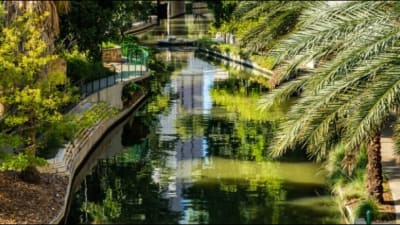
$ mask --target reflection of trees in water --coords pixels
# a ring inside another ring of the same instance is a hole
[[[150,131],[148,122],[144,116],[136,116],[138,117],[134,117],[129,121],[127,122],[123,128],[122,137],[122,145],[125,146],[129,146],[140,143],[148,136]]]
[[[272,179],[267,181],[256,180],[224,179],[211,179],[206,182],[201,182],[195,183],[189,188],[184,191],[184,197],[193,202],[197,202],[200,204],[192,204],[189,211],[190,213],[186,222],[191,223],[195,222],[200,223],[199,221],[206,220],[205,223],[216,224],[246,224],[250,223],[265,224],[274,224],[279,223],[279,219],[282,215],[281,210],[282,205],[280,204],[286,192],[281,187],[280,181],[276,179]]]
[[[276,177],[272,176],[264,180],[255,178],[249,179],[210,179],[193,183],[189,188],[185,189],[183,195],[185,199],[189,199],[187,212],[185,223],[230,224],[331,224],[339,223],[340,216],[333,205],[335,203],[328,199],[324,198],[319,199],[314,197],[315,193],[311,193],[316,189],[320,189],[320,186],[291,184],[284,183]],[[297,203],[297,197],[311,196],[310,199],[303,200],[299,199],[299,203]],[[299,191],[305,190],[308,195],[302,195]],[[289,196],[295,200],[289,201]],[[287,189],[288,185],[292,189]]]
[[[161,95],[156,87],[163,87],[170,79],[170,70],[162,72],[155,78],[151,82],[154,95],[149,98],[149,103],[133,116],[124,126],[122,134],[122,145],[125,147],[123,151],[111,158],[99,161],[91,173],[81,185],[80,189],[76,193],[73,200],[68,220],[68,223],[143,223],[154,224],[165,223],[176,224],[179,219],[179,215],[175,212],[171,212],[168,207],[168,200],[163,199],[160,190],[160,185],[155,183],[152,178],[152,174],[154,169],[146,156],[150,156],[151,159],[159,162],[165,161],[166,154],[158,154],[166,150],[159,146],[165,144],[173,146],[175,143],[161,143],[160,139],[160,135],[155,128],[159,122],[157,114],[164,111],[169,111],[170,104],[158,104],[160,100],[169,102],[171,98],[156,98]]]
[[[267,150],[268,145],[270,142],[272,133],[274,129],[274,125],[271,123],[261,123],[250,121],[246,121],[238,120],[233,122],[222,117],[210,117],[205,130],[204,136],[205,136],[209,147],[208,151],[210,155],[247,160],[254,160],[259,161],[266,160]]]
[[[77,224],[78,223],[147,223],[151,224],[168,223],[176,224],[179,219],[179,214],[172,212],[168,209],[168,201],[162,198],[159,185],[154,183],[151,176],[153,169],[150,163],[143,162],[133,163],[121,163],[112,158],[100,162],[93,171],[87,178],[87,189],[90,190],[87,194],[87,202],[85,202],[84,191],[85,187],[83,182],[81,190],[76,196],[73,208],[74,212],[68,222]],[[86,221],[85,218],[86,212],[88,216]]]

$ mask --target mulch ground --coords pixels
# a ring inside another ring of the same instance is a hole
[[[60,211],[64,203],[64,199],[68,182],[68,177],[54,174],[42,173],[41,176],[41,182],[38,184],[32,184],[21,181],[16,172],[0,172],[0,224],[48,224]]]

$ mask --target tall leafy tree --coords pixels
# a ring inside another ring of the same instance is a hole
[[[221,27],[221,25],[225,22],[231,21],[230,20],[232,16],[232,12],[236,7],[238,2],[236,1],[215,0],[208,0],[207,2],[208,6],[211,10],[213,13],[215,18],[214,25],[217,28]]]
[[[59,16],[68,12],[70,7],[69,1],[27,1],[12,0],[8,1],[5,1],[3,6],[7,13],[6,12],[5,22],[6,26],[10,25],[12,22],[14,20],[25,12],[30,11],[34,12],[40,15],[44,14],[45,12],[49,13],[49,16],[41,22],[41,26],[43,29],[41,36],[42,40],[46,43],[49,51],[52,52],[55,50],[54,46],[54,42],[58,36],[60,31]]]
[[[4,27],[0,36],[0,59],[2,63],[0,66],[0,73],[1,77],[0,86],[0,101],[5,110],[0,117],[0,142],[3,150],[7,150],[6,146],[13,147],[13,153],[18,153],[17,155],[13,154],[2,153],[3,158],[1,166],[1,170],[16,170],[26,172],[26,175],[35,174],[35,166],[42,165],[44,161],[37,158],[37,151],[42,143],[40,136],[45,135],[46,131],[43,127],[53,127],[61,123],[66,123],[65,118],[60,111],[65,105],[75,100],[69,87],[65,73],[55,70],[47,76],[41,76],[42,68],[57,58],[57,56],[49,53],[46,44],[41,38],[44,29],[42,26],[43,22],[50,15],[47,12],[39,16],[34,12],[27,12],[17,17],[6,27]],[[27,176],[27,181],[37,182],[38,176]]]
[[[367,144],[368,165],[367,170],[367,191],[379,201],[383,200],[380,134],[383,126],[391,112],[398,108],[400,103],[399,58],[398,53],[400,45],[399,38],[398,13],[395,6],[399,4],[395,2],[380,2],[359,1],[312,8],[308,9],[301,17],[301,26],[298,31],[290,35],[277,46],[273,52],[278,64],[283,65],[283,69],[274,80],[274,86],[289,80],[266,96],[261,105],[267,108],[300,93],[300,97],[288,113],[288,119],[283,123],[270,148],[272,155],[279,156],[289,149],[303,148],[312,157],[319,159],[325,158],[330,150],[341,144],[345,145],[349,155],[354,155],[362,144]],[[316,69],[305,68],[303,65],[313,59],[317,65]]]
[[[61,16],[61,34],[59,40],[62,46],[71,49],[77,46],[79,50],[84,52],[88,51],[89,57],[94,60],[101,60],[101,43],[103,42],[119,40],[126,30],[131,27],[132,22],[136,20],[145,20],[152,10],[153,6],[151,1],[115,1],[107,0],[85,1],[72,0],[70,3],[70,9],[68,15]]]

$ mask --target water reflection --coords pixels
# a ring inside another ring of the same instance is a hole
[[[269,159],[266,152],[273,131],[276,125],[274,120],[244,114],[245,108],[251,108],[251,101],[258,98],[264,89],[258,86],[256,81],[245,84],[245,78],[230,73],[222,80],[216,75],[222,68],[204,61],[191,53],[178,56],[170,55],[170,62],[184,62],[183,68],[174,72],[158,96],[154,96],[139,112],[134,114],[121,126],[116,128],[123,132],[113,132],[111,139],[120,140],[123,149],[104,149],[103,151],[118,152],[113,156],[109,156],[98,160],[94,168],[83,171],[86,175],[74,197],[68,222],[87,223],[150,223],[154,224],[179,223],[209,223],[213,224],[242,223],[305,223],[310,224],[339,223],[339,212],[326,190],[324,175],[319,169],[319,165],[302,160],[297,162],[276,162]],[[217,99],[224,91],[225,100]],[[243,93],[234,89],[243,88]]]
[[[212,15],[207,13],[205,17],[198,17],[196,18],[192,15],[187,14],[187,15],[180,16],[172,19],[163,19],[160,21],[160,25],[154,27],[149,31],[137,35],[142,43],[153,44],[157,42],[158,40],[167,38],[169,36],[174,36],[178,38],[189,39],[195,39],[209,36],[209,25],[212,20]]]

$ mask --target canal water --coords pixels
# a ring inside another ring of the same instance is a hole
[[[175,70],[162,81],[156,80],[152,85],[160,88],[160,93],[152,96],[134,113],[108,133],[95,149],[75,179],[69,212],[66,218],[67,223],[192,224],[324,224],[341,223],[338,207],[331,197],[321,165],[310,162],[298,155],[277,161],[268,158],[267,148],[277,124],[285,109],[278,108],[268,112],[260,112],[257,108],[257,101],[267,90],[262,84],[262,78],[252,76],[242,71],[236,71],[206,60],[192,51],[178,52],[165,51],[158,54],[158,59],[174,66]]]
[[[220,62],[216,62],[189,49],[167,49],[157,55],[158,59],[173,68],[171,74],[157,75],[151,86],[158,93],[152,95],[140,106],[138,110],[108,132],[101,142],[96,145],[74,179],[68,212],[64,222],[90,224],[99,223],[162,224],[323,224],[342,223],[337,205],[331,197],[321,165],[306,160],[304,156],[296,152],[278,161],[269,159],[267,149],[279,120],[283,118],[284,108],[276,108],[268,112],[260,112],[257,107],[257,101],[266,91],[266,80],[261,76],[254,76],[245,71],[234,70]],[[212,15],[208,14],[201,18],[195,18],[190,15],[168,20],[162,20],[160,26],[153,27],[149,32],[138,35],[142,43],[153,45],[156,41],[170,36],[193,39],[207,36]]]

